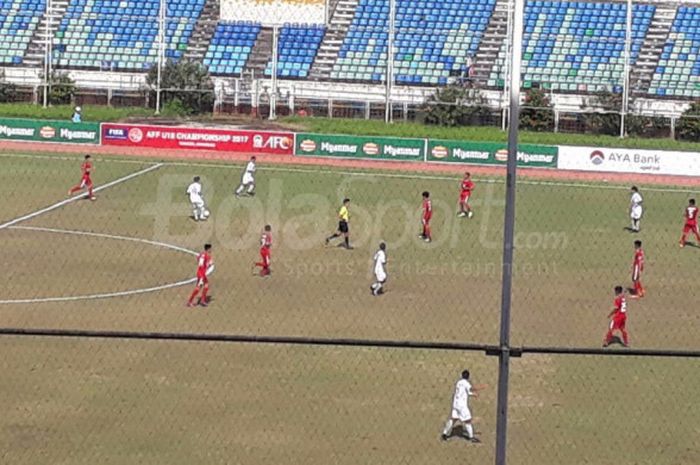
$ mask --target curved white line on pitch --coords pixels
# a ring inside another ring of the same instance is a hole
[[[127,296],[154,292],[190,284],[195,282],[197,278],[190,278],[182,281],[146,288],[107,293],[73,296],[53,297],[26,299],[0,300],[0,305],[5,304],[25,304],[34,303],[65,302],[85,300],[93,300]],[[70,235],[87,236],[142,243],[165,248],[196,256],[198,253],[189,249],[166,243],[144,239],[100,233],[50,228],[26,226],[11,226],[7,229],[26,230]]]

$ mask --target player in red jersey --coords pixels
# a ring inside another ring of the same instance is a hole
[[[636,298],[640,298],[644,297],[645,293],[644,287],[642,286],[641,279],[641,274],[644,270],[645,256],[642,246],[642,241],[636,240],[634,244],[635,249],[632,267],[632,280],[633,284],[632,291],[632,295]]]
[[[265,277],[271,274],[270,266],[271,262],[271,252],[272,240],[271,227],[270,225],[266,225],[263,232],[261,236],[261,243],[260,252],[261,262],[254,263],[255,267],[261,267],[260,276]]]
[[[422,204],[422,217],[421,221],[422,227],[422,233],[418,236],[426,242],[431,242],[432,238],[431,234],[430,221],[432,217],[432,203],[430,199],[430,195],[428,191],[424,191],[422,194],[423,201]]]
[[[613,331],[618,330],[622,333],[623,345],[628,348],[629,343],[628,334],[626,330],[627,306],[622,286],[616,286],[614,292],[615,290],[614,308],[608,316],[611,319],[610,324],[603,343],[603,347],[607,347],[613,340]]]
[[[695,236],[697,240],[697,245],[700,246],[700,233],[698,229],[698,216],[699,210],[696,204],[695,199],[690,199],[687,207],[686,207],[684,216],[685,218],[685,223],[682,234],[680,242],[680,247],[684,247],[686,243],[686,240],[688,233],[692,232]]]
[[[212,246],[208,243],[204,245],[204,249],[197,257],[197,262],[196,285],[188,301],[187,306],[190,307],[194,306],[194,300],[201,291],[201,295],[199,300],[199,304],[206,307],[208,304],[208,299],[207,295],[209,290],[209,285],[207,273],[213,271],[213,259],[211,253]]]
[[[77,185],[73,187],[69,190],[68,195],[73,195],[74,193],[86,188],[88,189],[88,196],[90,200],[96,200],[96,198],[93,194],[93,183],[91,179],[91,174],[93,167],[90,155],[85,155],[84,160],[81,166],[82,175],[81,182]]]
[[[460,211],[457,216],[460,217],[466,217],[471,218],[473,214],[472,210],[468,202],[475,185],[471,179],[471,176],[469,172],[465,172],[464,177],[461,183],[461,187],[459,203]]]

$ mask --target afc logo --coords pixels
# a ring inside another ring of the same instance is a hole
[[[253,138],[253,148],[260,149],[266,149],[264,148],[283,150],[289,150],[291,147],[291,138],[287,136],[281,136],[273,135],[265,136],[267,135],[256,134]]]

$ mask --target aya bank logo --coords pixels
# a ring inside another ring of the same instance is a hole
[[[602,151],[598,150],[594,150],[590,155],[590,159],[593,164],[596,165],[601,165],[604,161],[604,155]]]

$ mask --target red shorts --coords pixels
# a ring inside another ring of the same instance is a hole
[[[635,282],[639,281],[641,277],[641,271],[640,267],[636,266],[633,267],[632,276],[632,281]]]
[[[261,248],[260,250],[260,254],[262,261],[265,266],[269,266],[271,262],[271,254],[269,249],[267,248]]]
[[[422,219],[422,224],[426,226],[428,226],[430,222],[431,218],[431,216],[425,217],[425,215]]]
[[[91,179],[89,175],[84,175],[81,180],[81,187],[90,186],[94,185],[93,184]]]
[[[204,274],[198,273],[197,276],[196,286],[198,287],[209,284],[208,283],[208,277]]]
[[[625,329],[626,321],[626,316],[627,315],[623,314],[618,316],[613,316],[613,318],[610,323],[610,330],[617,330],[615,329],[623,330]]]
[[[470,197],[471,193],[471,192],[464,191],[460,193],[460,203],[467,203]]]
[[[697,223],[686,223],[684,226],[683,233],[686,234],[690,233],[691,232],[698,232],[698,227]]]

